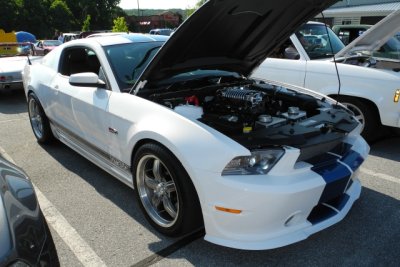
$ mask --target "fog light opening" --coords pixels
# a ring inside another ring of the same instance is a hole
[[[296,211],[287,218],[284,224],[284,226],[288,227],[298,223],[300,220],[302,216],[302,211]]]

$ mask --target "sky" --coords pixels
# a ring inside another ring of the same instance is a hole
[[[121,0],[119,6],[123,9],[137,9],[138,7],[137,5],[138,1],[139,1],[139,8],[142,9],[165,9],[178,8],[182,9],[193,8],[198,1],[199,0],[125,0]]]

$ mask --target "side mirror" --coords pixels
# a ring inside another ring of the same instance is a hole
[[[97,74],[90,72],[83,72],[85,73],[80,73],[72,74],[69,79],[69,83],[74,86],[89,87],[106,88],[106,85],[104,81],[100,80]]]

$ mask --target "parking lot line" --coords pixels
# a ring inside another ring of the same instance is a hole
[[[43,213],[48,223],[57,233],[61,238],[68,246],[78,259],[85,267],[98,266],[107,266],[102,260],[90,247],[80,236],[77,232],[68,222],[64,217],[48,199],[44,195],[38,188],[34,185],[37,197],[41,207]]]
[[[375,172],[375,171],[360,167],[362,168],[360,168],[361,172],[362,172],[368,175],[374,176],[378,178],[382,179],[399,184],[400,184],[400,178],[397,178],[386,174]]]
[[[82,264],[83,266],[88,267],[102,267],[106,265],[102,260],[91,248],[80,236],[77,232],[68,222],[64,217],[48,199],[44,195],[35,184],[31,181],[34,187],[39,204],[44,215],[48,223],[57,233],[65,243],[71,250]],[[11,162],[15,164],[14,160],[6,153],[2,147],[0,147],[0,154],[6,159]]]

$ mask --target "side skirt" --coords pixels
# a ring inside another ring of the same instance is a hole
[[[108,153],[101,150],[90,144],[62,127],[60,127],[55,124],[51,122],[50,124],[53,133],[56,138],[69,147],[87,159],[127,185],[132,188],[134,188],[133,183],[132,174],[130,170],[130,166],[122,162],[115,158],[111,157]]]

